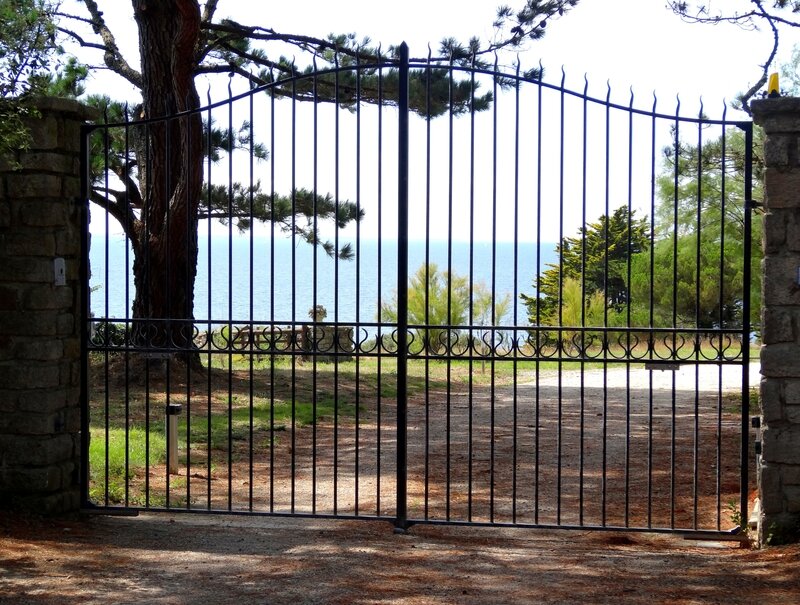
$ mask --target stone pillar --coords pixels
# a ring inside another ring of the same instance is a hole
[[[22,508],[42,514],[76,510],[79,505],[80,432],[81,292],[79,273],[81,259],[80,162],[80,125],[94,114],[77,102],[60,99],[43,99],[37,102],[41,116],[28,122],[33,141],[29,150],[17,152],[13,163],[0,159],[0,508]]]
[[[763,544],[800,540],[800,97],[757,100],[751,104],[755,123],[763,127],[765,134],[765,188],[763,236],[762,348],[761,352],[762,452],[758,470],[761,513],[759,524],[759,541]]]

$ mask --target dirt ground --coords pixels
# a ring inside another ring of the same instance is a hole
[[[103,604],[340,604],[401,603],[405,604],[612,603],[650,604],[654,603],[787,604],[800,602],[800,546],[780,547],[759,551],[740,548],[737,543],[687,541],[672,535],[428,526],[414,526],[407,535],[394,535],[391,526],[383,522],[149,514],[136,517],[89,517],[54,520],[0,513],[0,604],[43,605],[72,603]]]

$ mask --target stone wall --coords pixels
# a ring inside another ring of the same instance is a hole
[[[774,543],[797,540],[800,536],[800,99],[796,98],[761,99],[752,103],[754,119],[765,130],[765,189],[763,234],[764,240],[762,310],[761,390],[762,412],[762,453],[759,464],[759,494],[761,506],[761,517],[759,521],[759,538],[762,543]]]
[[[80,194],[80,126],[92,115],[79,103],[60,99],[44,99],[39,102],[40,117],[29,121],[33,141],[30,150],[17,152],[13,162],[0,160],[0,508],[25,508],[41,514],[75,510],[79,507],[80,405],[81,316],[80,305],[80,273],[81,211],[78,201]],[[63,262],[63,281],[57,278]]]

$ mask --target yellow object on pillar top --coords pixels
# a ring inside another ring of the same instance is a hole
[[[769,98],[780,97],[779,75],[778,73],[774,73],[769,76],[767,90],[767,95]]]

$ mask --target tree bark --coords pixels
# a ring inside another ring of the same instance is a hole
[[[185,113],[199,108],[199,99],[194,82],[195,50],[200,34],[200,9],[196,0],[131,0],[138,27],[142,72],[143,118],[153,120],[146,128],[143,148],[138,153],[139,179],[143,200],[142,217],[143,227],[139,233],[139,251],[134,261],[135,300],[133,304],[134,338],[146,346],[184,349],[184,358],[196,357],[191,353],[193,341],[193,297],[197,266],[198,207],[203,178],[202,118],[198,113]]]

